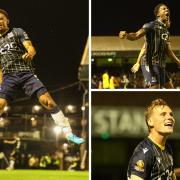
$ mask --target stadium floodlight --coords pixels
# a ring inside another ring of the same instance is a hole
[[[66,106],[65,109],[66,113],[75,113],[77,109],[76,106],[70,104]]]
[[[5,127],[5,119],[2,117],[0,117],[0,127],[3,128]]]
[[[67,142],[66,144],[65,142],[63,145],[63,148],[67,148],[68,146]]]
[[[74,107],[73,105],[67,105],[67,109],[70,111],[72,111]]]
[[[112,58],[108,58],[108,62],[112,62],[113,59]]]
[[[32,107],[32,111],[34,112],[38,112],[43,108],[39,105],[35,105]]]
[[[62,146],[63,149],[66,153],[68,150],[69,145],[66,143],[65,142]]]
[[[55,135],[56,139],[56,148],[60,147],[59,146],[59,134],[61,134],[63,130],[62,127],[58,126],[55,126],[53,130],[54,130]]]
[[[83,111],[85,111],[85,106],[82,106],[81,109]]]
[[[55,134],[58,135],[62,132],[62,127],[56,126],[55,126],[53,130],[54,130]]]
[[[11,108],[9,106],[5,106],[4,108],[4,112],[6,112]]]
[[[31,121],[34,121],[35,119],[35,117],[31,117]]]

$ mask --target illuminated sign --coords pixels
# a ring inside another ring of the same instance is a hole
[[[120,137],[118,136],[127,137],[131,136],[136,137],[144,137],[148,132],[147,126],[144,119],[144,113],[145,109],[142,107],[136,107],[126,106],[128,107],[122,106],[117,107],[109,106],[96,106],[92,107],[92,136],[97,137]],[[177,119],[180,115],[180,109],[173,110],[174,111],[176,122],[173,135],[172,137],[176,137],[179,136],[180,138],[180,131],[177,130],[180,128],[180,123]]]

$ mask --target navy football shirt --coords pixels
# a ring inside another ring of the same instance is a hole
[[[0,62],[2,67],[2,71],[4,75],[5,74],[13,72],[34,71],[33,70],[31,62],[32,61],[25,62],[22,58],[22,56],[26,51],[25,47],[23,46],[23,42],[27,40],[29,40],[29,38],[27,34],[23,29],[19,28],[12,28],[14,29],[10,29],[6,34],[1,37],[0,38]]]
[[[152,142],[149,138],[147,138],[141,142],[136,148],[130,160],[127,173],[128,178],[132,177],[131,176],[131,175],[135,175],[145,180],[159,180],[159,179],[163,180],[167,180],[167,179],[171,180],[173,172],[173,162],[172,151],[170,147],[171,146],[166,145],[165,149],[163,150],[157,145]]]
[[[157,20],[156,20],[149,23],[143,25],[143,29],[144,29],[146,33],[146,37],[147,49],[145,55],[145,56],[142,60],[141,64],[144,65],[150,65],[148,66],[154,65],[158,65],[161,67],[165,67],[166,54],[165,52],[167,47],[167,43],[168,43],[170,38],[168,37],[170,36],[169,32],[167,28],[161,21]]]

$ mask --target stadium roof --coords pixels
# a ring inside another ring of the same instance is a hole
[[[119,37],[115,36],[92,36],[92,41],[91,39],[92,45],[92,51],[138,51],[142,48],[144,40],[143,38],[138,39],[140,40],[133,41],[121,39]],[[180,36],[171,36],[171,46],[173,51],[176,51],[176,53],[180,53]]]

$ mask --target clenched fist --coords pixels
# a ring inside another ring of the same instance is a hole
[[[121,31],[119,32],[119,36],[121,39],[125,39],[127,36],[127,32],[125,31]]]

